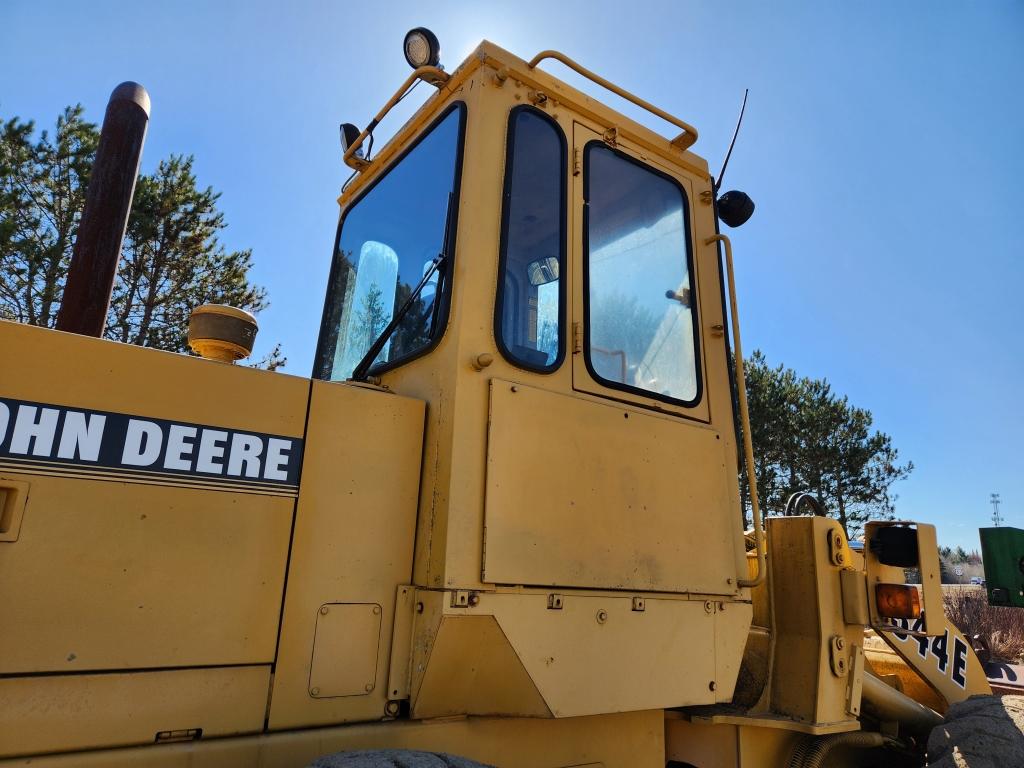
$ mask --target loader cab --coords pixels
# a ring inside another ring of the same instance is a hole
[[[509,714],[582,715],[621,705],[621,688],[610,686],[551,705],[556,691],[574,689],[594,668],[582,659],[550,676],[522,644],[534,636],[531,600],[561,605],[559,594],[588,613],[564,618],[565,643],[587,640],[606,665],[631,672],[627,687],[638,708],[729,700],[732,685],[712,685],[715,664],[738,664],[749,619],[748,561],[742,529],[722,286],[710,174],[706,162],[686,149],[697,137],[692,127],[671,141],[486,41],[453,73],[429,72],[438,90],[375,157],[358,157],[355,143],[345,153],[357,173],[338,199],[341,208],[314,375],[342,386],[372,387],[425,401],[427,410],[412,583],[440,602],[427,629],[433,659],[458,658],[461,643],[492,647],[489,658],[522,658],[528,681]],[[664,608],[646,641],[629,629],[629,643],[590,637],[594,613],[625,604],[638,620],[649,598]],[[480,713],[414,659],[413,716]],[[505,635],[444,628],[450,610],[463,611],[470,595],[482,595]],[[671,672],[657,636],[672,630],[694,659]],[[738,608],[720,615],[704,610],[707,596]],[[496,677],[518,680],[517,674],[503,669]]]

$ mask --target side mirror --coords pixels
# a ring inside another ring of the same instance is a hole
[[[529,282],[533,286],[540,286],[558,280],[560,275],[560,269],[558,257],[552,256],[547,256],[530,262],[527,266],[527,274]]]
[[[718,216],[725,224],[731,228],[739,227],[747,221],[754,212],[755,206],[751,198],[744,192],[733,190],[727,192],[720,197],[717,202]]]
[[[350,147],[356,142],[360,134],[359,128],[353,124],[349,123],[342,123],[339,127],[341,145],[343,154],[347,152]],[[357,151],[357,155],[361,155],[362,151],[361,149]]]

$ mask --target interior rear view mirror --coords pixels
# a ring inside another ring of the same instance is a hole
[[[527,266],[527,273],[529,281],[532,286],[540,286],[555,281],[559,279],[559,261],[557,257],[553,256],[547,256],[530,262]]]

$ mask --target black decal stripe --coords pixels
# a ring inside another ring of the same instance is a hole
[[[218,476],[210,474],[138,469],[127,467],[112,467],[94,464],[61,462],[39,458],[21,459],[10,456],[0,457],[0,465],[45,467],[49,471],[55,473],[74,473],[107,474],[121,478],[135,476],[165,480],[219,485],[246,486],[256,489],[298,489],[298,484],[279,481],[268,481],[257,478],[226,476]]]
[[[19,462],[15,464],[8,461],[0,461],[0,470],[13,473],[76,479],[189,488],[194,489],[293,498],[298,495],[298,486],[278,484],[250,484],[231,481],[218,482],[214,481],[205,482],[200,478],[193,475],[178,476],[162,473],[135,473],[129,474],[123,471],[95,470],[80,467],[45,466],[43,462]]]

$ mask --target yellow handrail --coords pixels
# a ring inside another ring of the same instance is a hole
[[[545,50],[536,55],[528,64],[529,69],[535,68],[540,61],[551,58],[559,61],[583,76],[623,98],[682,129],[682,133],[670,142],[674,146],[684,150],[690,147],[697,141],[698,135],[696,128],[623,89],[580,65],[572,59],[557,51],[551,50]]]
[[[725,245],[725,251],[732,332],[733,334],[740,421],[742,427],[744,456],[750,494],[752,518],[757,559],[756,576],[752,579],[738,579],[737,584],[741,587],[755,587],[762,583],[766,575],[766,566],[764,548],[764,538],[754,462],[753,449],[746,391],[744,362],[740,334],[731,242],[727,235],[717,234],[704,240],[707,246],[720,241]]]
[[[344,154],[343,159],[346,164],[358,171],[364,169],[369,165],[369,161],[354,156],[370,133],[396,104],[401,100],[411,85],[417,80],[423,80],[439,88],[447,82],[450,76],[438,67],[425,66],[415,69],[402,85],[362,132]]]

